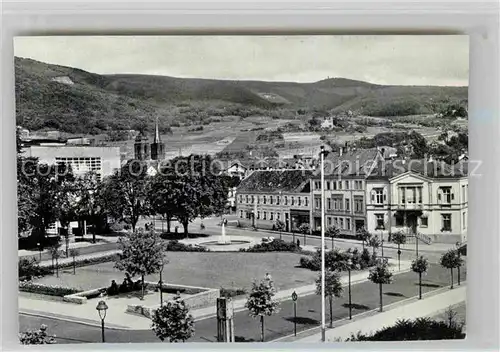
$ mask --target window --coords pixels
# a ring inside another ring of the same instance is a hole
[[[351,222],[349,218],[346,218],[346,228],[347,230],[351,230]]]
[[[422,204],[422,188],[420,187],[417,188],[418,198],[418,203],[421,204]]]
[[[337,182],[335,181],[332,182],[333,186],[333,190],[337,190]]]
[[[332,200],[331,198],[327,198],[327,209],[330,210],[332,209]]]
[[[345,189],[349,189],[350,188],[349,185],[349,181],[347,180],[345,180]]]
[[[404,216],[401,214],[397,214],[395,217],[396,227],[400,227],[404,226]]]
[[[267,197],[265,196],[263,196],[263,204],[266,204],[267,202]]]
[[[467,195],[466,192],[466,186],[464,185],[462,185],[462,203],[465,203],[467,201],[466,196]]]
[[[251,203],[254,204],[255,200],[255,196],[252,195],[251,198]]]
[[[450,204],[452,199],[453,199],[453,195],[451,191],[451,187],[440,187],[441,192],[442,193],[438,194],[438,200],[442,201],[442,203],[445,203]]]
[[[291,198],[291,206],[294,206],[295,204],[295,200],[293,196]]]
[[[259,196],[257,196],[257,204],[260,204],[261,197]]]
[[[338,181],[338,189],[341,190],[342,190],[342,181]]]
[[[330,190],[330,181],[325,181],[326,186],[326,190]]]
[[[321,188],[321,181],[314,181],[314,187],[316,190],[320,190]]]
[[[338,227],[338,217],[334,217],[334,226]]]
[[[375,214],[376,218],[376,230],[383,230],[385,229],[384,222],[384,214]]]
[[[328,216],[327,218],[327,222],[329,227],[332,226],[332,217]]]
[[[257,214],[257,219],[260,219],[260,211],[258,211]]]
[[[336,197],[334,198],[333,199],[333,209],[336,210],[342,210],[342,198],[340,197]]]
[[[382,188],[376,188],[372,191],[374,191],[372,194],[372,202],[376,204],[383,204],[384,199],[383,190]]]
[[[246,203],[249,203],[249,197],[250,196],[246,195],[245,200]]]
[[[263,220],[267,220],[267,213],[265,210],[263,213]]]
[[[339,221],[339,225],[340,229],[344,229],[344,218],[340,218]]]
[[[241,194],[239,197],[239,202],[242,203],[243,203],[243,197]]]
[[[279,205],[280,205],[280,196],[277,196],[276,199],[276,204]]]
[[[276,212],[276,216],[277,220],[280,220],[281,216],[279,215],[282,215],[278,212],[277,214]]]
[[[421,227],[428,227],[428,218],[426,217],[422,217],[421,220]]]
[[[298,197],[298,206],[301,206],[301,197]]]
[[[284,201],[284,205],[288,205],[288,198],[289,197],[285,196]]]
[[[270,196],[270,204],[273,204],[273,196]]]
[[[467,225],[467,221],[466,212],[463,212],[462,217],[462,228],[465,229],[466,229]]]
[[[240,210],[240,218],[243,218],[243,210]]]
[[[319,198],[315,198],[315,209],[321,209],[321,199]]]
[[[304,201],[305,199],[305,206],[308,206],[308,197],[305,197]]]
[[[270,220],[272,221],[274,218],[274,213],[272,212],[270,212]]]
[[[363,207],[363,197],[355,197],[354,200],[354,211],[357,213],[362,213],[364,212]]]
[[[350,210],[350,199],[345,199],[345,210],[348,211]]]
[[[451,214],[442,214],[442,227],[441,231],[451,231]]]

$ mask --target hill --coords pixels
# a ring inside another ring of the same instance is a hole
[[[467,100],[467,87],[385,86],[341,78],[332,78],[312,83],[249,81],[179,78],[164,76],[138,75],[101,75],[74,68],[48,64],[29,59],[15,57],[16,86],[16,103],[17,123],[31,130],[54,129],[74,133],[97,133],[121,129],[150,129],[157,116],[163,130],[183,124],[206,124],[219,117],[236,116],[266,115],[275,118],[291,118],[300,110],[306,119],[308,111],[330,111],[335,112],[349,110],[367,115],[378,116],[411,115],[415,114],[440,112],[444,104]]]

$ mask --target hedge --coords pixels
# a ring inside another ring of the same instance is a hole
[[[176,240],[172,240],[168,242],[166,250],[168,251],[181,252],[206,252],[208,248],[198,246],[194,246],[190,244],[188,245],[187,245]]]
[[[302,248],[295,243],[291,242],[287,242],[283,240],[278,239],[274,239],[274,240],[270,242],[257,244],[251,247],[246,249],[242,248],[238,251],[243,252],[300,252]]]
[[[71,288],[52,285],[46,285],[34,283],[30,281],[24,281],[19,283],[19,290],[23,292],[28,292],[60,297],[64,297],[64,296],[80,292],[83,292],[80,290],[75,288]]]
[[[118,254],[107,254],[109,255],[91,257],[89,258],[75,258],[75,266],[78,267],[89,265],[97,264],[117,260],[118,256]],[[59,269],[66,268],[72,268],[73,266],[73,262],[72,260],[67,262],[58,264]],[[50,265],[48,265],[44,267],[49,267],[52,265],[48,264]]]

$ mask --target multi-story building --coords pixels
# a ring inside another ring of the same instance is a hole
[[[272,229],[277,219],[283,221],[285,225],[285,231],[294,231],[303,223],[309,223],[310,219],[311,198],[310,187],[310,179],[312,175],[312,171],[308,170],[273,170],[269,171],[254,171],[246,178],[241,182],[236,191],[237,213],[240,223],[244,226],[255,226],[258,228],[263,228]]]
[[[51,164],[58,164],[62,163],[70,165],[74,174],[78,176],[90,172],[95,172],[101,178],[111,175],[116,170],[120,168],[120,152],[119,147],[100,147],[78,146],[54,145],[52,146],[32,146],[24,149],[24,154],[28,157],[37,157],[40,163]]]
[[[366,223],[366,211],[365,207],[366,197],[366,178],[379,161],[383,160],[383,153],[378,149],[355,150],[343,148],[338,151],[330,154],[325,158],[325,227],[335,226],[344,234],[355,236],[357,229],[365,227]],[[312,231],[321,231],[321,177],[318,172],[311,180],[311,186],[313,202],[311,212]]]
[[[432,241],[447,243],[454,243],[467,240],[468,193],[467,162],[461,162],[452,166],[439,161],[419,160],[395,160],[389,162],[385,161],[377,166],[368,177],[366,186],[367,200],[367,230],[389,240],[391,233],[402,231],[414,237],[415,233],[422,234]]]

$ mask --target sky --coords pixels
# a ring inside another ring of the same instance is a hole
[[[79,36],[17,37],[14,41],[15,56],[30,58],[44,62],[74,67],[100,74],[126,73],[160,75],[188,78],[213,78],[218,79],[313,82],[328,78],[339,77],[360,80],[378,84],[413,85],[468,86],[469,44],[468,36],[431,35],[411,36],[358,36],[123,36],[119,37],[103,36]]]

